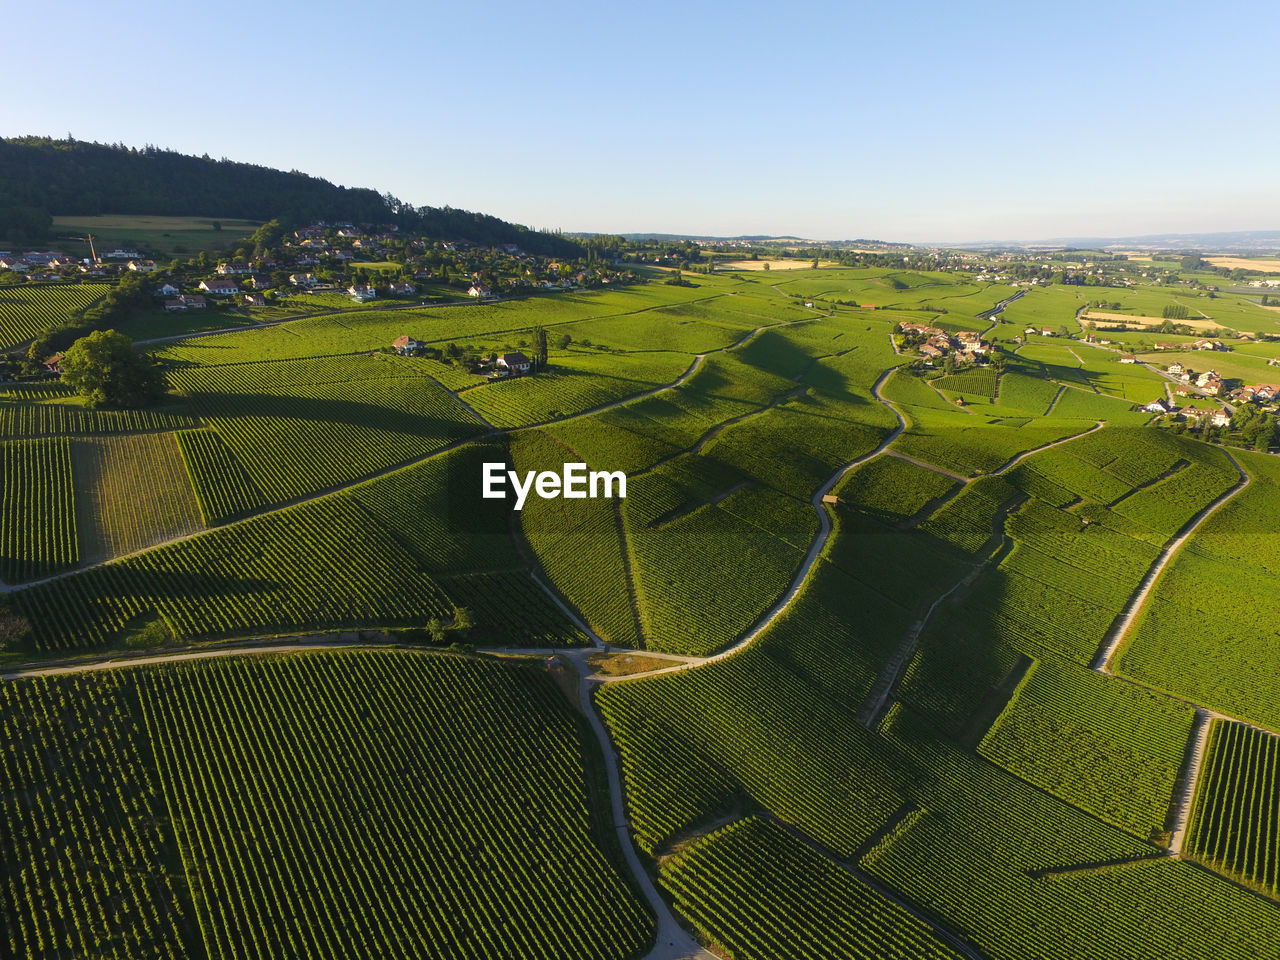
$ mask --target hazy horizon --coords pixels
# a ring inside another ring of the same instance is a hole
[[[1269,13],[1257,4],[1229,3],[1188,30],[1189,5],[1084,3],[1063,11],[1006,4],[975,11],[937,3],[906,3],[887,9],[809,2],[786,9],[751,1],[726,10],[658,3],[639,8],[557,3],[533,8],[506,2],[489,4],[482,19],[454,5],[386,2],[352,11],[333,2],[258,7],[238,1],[204,11],[143,1],[129,18],[81,0],[60,6],[56,71],[39,44],[12,45],[6,56],[17,88],[5,105],[7,135],[34,134],[164,147],[310,173],[345,185],[373,187],[415,204],[476,209],[534,226],[582,233],[789,234],[813,238],[949,243],[1270,229],[1280,222],[1280,193],[1267,189],[1280,132],[1260,120],[1260,98],[1280,77],[1267,32],[1249,26]],[[193,44],[208,50],[208,61],[192,60]]]

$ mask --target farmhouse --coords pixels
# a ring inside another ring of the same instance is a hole
[[[1224,351],[1227,349],[1221,341],[1208,339],[1201,339],[1194,342],[1193,349],[1199,351]]]
[[[1142,409],[1148,413],[1163,414],[1170,412],[1171,407],[1164,399],[1157,399],[1145,405]]]
[[[1169,365],[1167,369],[1170,374],[1175,375],[1180,375],[1186,372],[1186,367],[1179,362],[1175,362]]]
[[[1186,407],[1181,412],[1182,416],[1189,421],[1201,421],[1207,419],[1213,426],[1222,427],[1229,426],[1231,422],[1231,417],[1226,411],[1215,408],[1207,408]]]
[[[418,341],[408,335],[402,335],[394,340],[392,345],[397,354],[404,355],[409,355],[415,353],[426,345],[424,342]]]
[[[532,364],[528,357],[521,352],[517,352],[500,354],[496,360],[496,365],[499,369],[506,370],[515,375],[527,373],[531,368]]]
[[[467,292],[468,296],[476,298],[488,298],[493,295],[491,289],[484,285],[476,283],[472,285]]]
[[[1122,364],[1137,364],[1137,357],[1132,354],[1121,354],[1119,361]]]
[[[239,293],[239,287],[237,283],[231,280],[219,279],[201,281],[197,288],[209,294],[219,296],[233,296]]]
[[[55,375],[61,375],[62,372],[60,364],[65,355],[61,353],[57,353],[42,362],[46,371]]]

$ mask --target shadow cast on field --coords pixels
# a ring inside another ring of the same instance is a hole
[[[319,427],[334,424],[342,424],[371,430],[434,438],[443,436],[453,438],[482,430],[483,426],[474,422],[461,406],[457,406],[458,419],[453,419],[432,413],[420,413],[353,399],[307,397],[290,394],[191,392],[187,396],[192,411],[205,418],[236,419],[261,419],[312,423]]]

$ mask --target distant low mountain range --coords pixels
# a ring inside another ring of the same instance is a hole
[[[1056,238],[1039,241],[1016,241],[937,244],[945,247],[982,250],[999,249],[1052,249],[1073,248],[1116,251],[1138,249],[1144,251],[1258,254],[1270,254],[1280,251],[1280,230],[1259,230],[1201,233],[1170,233],[1120,237],[1078,237]]]
[[[16,239],[35,238],[51,216],[109,214],[168,216],[209,216],[260,221],[279,219],[298,226],[316,220],[395,225],[423,236],[484,244],[515,243],[527,252],[566,257],[581,256],[584,248],[576,241],[557,233],[538,231],[485,214],[444,207],[415,207],[369,188],[348,188],[296,171],[287,172],[257,165],[188,155],[152,146],[142,148],[28,136],[0,139],[0,236]]]

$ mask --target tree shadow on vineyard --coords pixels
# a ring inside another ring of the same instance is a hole
[[[323,424],[344,424],[387,432],[430,437],[465,435],[483,429],[480,425],[460,419],[453,419],[433,413],[414,413],[390,406],[344,398],[314,398],[288,394],[246,393],[210,393],[194,392],[189,395],[193,410],[203,417],[231,419],[246,418],[266,418],[272,420],[290,420]],[[459,406],[459,416],[465,415]]]

